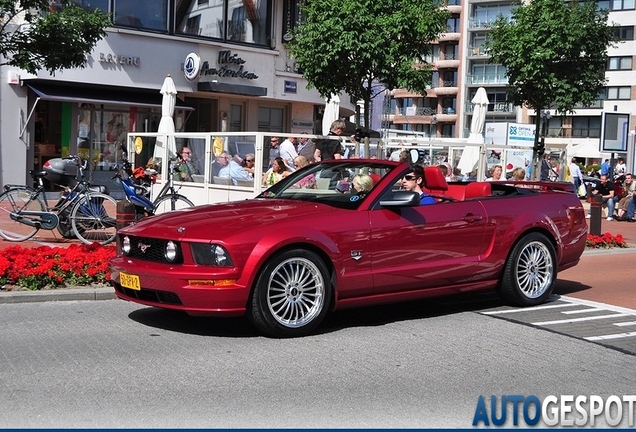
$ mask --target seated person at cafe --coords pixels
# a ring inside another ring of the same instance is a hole
[[[412,165],[412,170],[404,175],[402,179],[402,189],[404,190],[416,192],[420,195],[420,205],[426,205],[435,203],[435,199],[423,191],[421,187],[425,187],[424,182],[424,168],[420,165]]]
[[[228,164],[221,168],[218,174],[218,177],[227,178],[231,179],[233,185],[237,185],[237,180],[252,180],[248,172],[232,157],[228,159]]]

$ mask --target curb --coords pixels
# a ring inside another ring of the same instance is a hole
[[[111,287],[94,288],[78,287],[69,287],[49,290],[29,291],[20,291],[0,292],[0,304],[27,303],[34,302],[57,301],[97,300],[111,300],[116,299],[115,290]]]

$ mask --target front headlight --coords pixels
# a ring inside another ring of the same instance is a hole
[[[166,244],[165,248],[165,252],[164,252],[166,260],[169,262],[175,262],[179,255],[178,251],[179,253],[178,247],[176,243],[172,241],[168,241]]]
[[[191,245],[192,253],[194,260],[197,264],[204,265],[231,267],[234,265],[227,250],[223,246],[216,244],[207,244],[195,243]]]
[[[131,244],[130,237],[126,236],[125,235],[122,239],[121,248],[124,255],[129,255],[131,251]]]

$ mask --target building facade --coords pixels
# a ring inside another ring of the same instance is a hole
[[[64,70],[53,75],[43,71],[34,76],[14,67],[0,66],[0,180],[2,184],[31,182],[28,170],[41,168],[45,160],[70,154],[82,154],[102,170],[109,170],[116,161],[117,150],[129,132],[156,132],[161,115],[161,85],[168,74],[174,79],[178,94],[174,117],[176,130],[184,132],[211,131],[253,131],[291,133],[320,133],[325,102],[314,89],[310,91],[285,46],[290,30],[297,22],[298,2],[294,0],[151,0],[98,0],[89,2],[76,0],[76,4],[88,10],[98,8],[112,14],[114,25],[88,56],[85,68]],[[340,116],[351,116],[356,106],[341,94]]]
[[[432,137],[453,138],[466,138],[469,134],[473,108],[471,101],[479,87],[485,87],[489,101],[486,123],[508,122],[534,123],[536,113],[508,103],[506,70],[502,65],[490,64],[484,45],[490,26],[499,15],[510,17],[514,2],[507,0],[451,0],[448,7],[452,15],[448,22],[448,31],[434,44],[431,55],[427,60],[435,67],[430,90],[425,95],[411,94],[404,90],[395,90],[387,94],[382,115],[382,128],[418,132]],[[609,49],[609,60],[606,73],[607,85],[597,102],[588,107],[581,107],[573,114],[559,116],[553,111],[548,121],[547,143],[574,144],[594,142],[600,146],[603,113],[615,111],[630,114],[630,130],[628,139],[633,145],[636,128],[636,75],[634,61],[636,54],[636,43],[634,39],[634,24],[636,20],[635,0],[600,0],[599,7],[609,10],[609,21],[619,26],[620,43]],[[631,167],[633,171],[634,155],[616,154],[632,161]]]

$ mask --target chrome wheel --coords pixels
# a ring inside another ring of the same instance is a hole
[[[507,259],[498,287],[498,291],[507,303],[518,306],[531,306],[540,304],[546,300],[552,292],[558,269],[555,249],[553,243],[545,234],[534,232],[525,235],[519,239],[512,249]]]
[[[257,329],[268,335],[278,337],[295,337],[308,334],[320,324],[327,314],[330,308],[333,289],[327,262],[313,251],[302,249],[273,252],[272,257],[262,266],[255,284],[248,309],[248,316]]]
[[[522,293],[527,297],[533,299],[541,297],[551,286],[553,281],[553,259],[549,249],[541,242],[535,241],[526,245],[521,251],[517,265],[517,272],[519,288]]]
[[[313,320],[323,308],[325,287],[323,276],[317,266],[310,260],[303,258],[291,258],[280,263],[272,272],[268,282],[267,303],[269,311],[276,321],[285,327],[294,328],[302,327]]]

